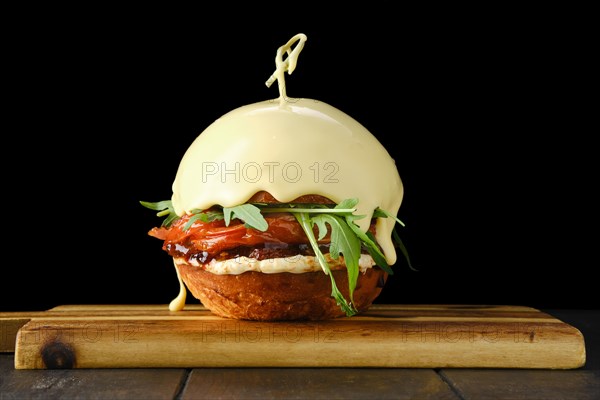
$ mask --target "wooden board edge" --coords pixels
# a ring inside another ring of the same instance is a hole
[[[37,316],[44,315],[45,312],[28,312],[24,313],[0,313],[0,352],[9,353],[15,353],[17,346],[17,337],[22,327],[31,321],[35,321]],[[585,340],[581,330],[549,314],[544,313],[558,322],[570,332],[573,349],[564,365],[554,366],[554,369],[576,369],[585,366],[586,362]],[[119,311],[132,309],[129,305],[67,305],[58,307],[59,309],[50,309],[48,314],[61,314],[65,311],[65,317],[71,312],[113,310]],[[433,368],[440,368],[440,364],[414,364],[410,365],[399,363],[388,367]],[[199,364],[181,365],[177,364],[169,365],[163,364],[162,367],[181,367],[190,368],[208,366],[214,367],[225,366],[240,366],[238,365],[205,365]],[[162,310],[167,305],[136,305],[133,310]],[[82,366],[82,368],[90,368],[131,367],[131,365],[120,365],[116,362],[109,365],[96,365]],[[395,310],[399,307],[404,310],[405,305],[378,305],[373,310]],[[17,363],[17,358],[15,358],[16,367],[20,369],[40,369],[40,365],[33,365],[26,363]],[[506,366],[496,364],[487,366],[477,365],[472,366],[479,368],[510,368],[510,365]],[[342,364],[316,365],[302,365],[306,367],[342,367],[347,366]],[[207,310],[201,305],[195,305],[189,310]],[[524,368],[539,368],[548,369],[549,366],[528,366]],[[261,367],[271,367],[275,365],[264,365],[260,364],[252,366]],[[421,309],[430,309],[431,305],[423,305]],[[418,309],[419,304],[408,308],[412,310]],[[467,306],[466,309],[477,309],[476,306]],[[280,367],[293,367],[293,365],[276,365]],[[448,365],[447,368],[458,368],[457,366]],[[469,368],[462,364],[459,368]],[[145,367],[140,364],[133,367]],[[484,308],[489,310],[489,306]],[[380,365],[377,367],[386,367]]]
[[[4,318],[0,318],[0,353],[14,353],[16,346],[16,338],[19,330],[31,320],[30,318],[10,318],[12,319]]]
[[[354,339],[370,338],[373,346],[368,352],[383,355],[379,357],[365,356],[366,352],[357,359],[359,352],[349,357],[337,357],[347,351],[347,342],[337,340],[339,332],[332,326],[307,326],[297,327],[292,324],[254,326],[245,327],[234,321],[227,323],[220,321],[172,330],[171,322],[164,322],[162,329],[154,330],[157,322],[137,321],[141,324],[118,320],[97,322],[101,325],[80,325],[64,320],[45,320],[41,322],[34,319],[23,326],[16,335],[15,369],[96,368],[191,368],[214,367],[329,367],[424,368],[507,368],[530,369],[577,369],[585,365],[585,343],[581,331],[565,323],[558,324],[560,335],[549,340],[533,325],[526,324],[510,327],[499,336],[497,331],[473,331],[468,326],[458,325],[460,330],[440,331],[436,325],[424,329],[419,326],[403,330],[390,341],[390,331],[372,330],[357,326],[348,330]],[[459,348],[453,347],[445,356],[437,352],[435,344],[448,343],[459,343]],[[505,356],[506,344],[510,345],[519,361]],[[435,345],[426,354],[417,349],[426,343]],[[190,339],[203,346],[181,346],[182,342]],[[254,354],[253,358],[240,359],[230,354]],[[533,347],[540,339],[550,347]],[[323,351],[328,352],[336,357],[323,357]],[[143,323],[154,329],[145,331]],[[258,337],[263,348],[252,347],[259,342]],[[140,340],[137,335],[149,332]],[[320,348],[316,353],[314,347],[317,342]],[[188,322],[178,321],[181,327]],[[268,351],[263,347],[267,339]],[[306,357],[306,351],[315,353]],[[390,342],[395,351],[390,351]]]

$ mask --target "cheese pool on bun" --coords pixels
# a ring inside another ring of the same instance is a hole
[[[277,51],[277,69],[267,85],[278,79],[280,98],[243,106],[218,118],[197,137],[182,158],[172,187],[173,193],[170,201],[142,204],[166,217],[162,225],[151,230],[149,234],[163,241],[163,248],[173,259],[181,285],[181,295],[171,303],[171,310],[182,309],[185,301],[185,287],[211,311],[223,317],[264,321],[305,319],[318,320],[353,315],[368,308],[380,293],[397,258],[394,231],[396,218],[403,196],[403,186],[394,161],[378,140],[361,124],[337,108],[317,100],[287,98],[282,73],[292,73],[306,37],[300,33]]]

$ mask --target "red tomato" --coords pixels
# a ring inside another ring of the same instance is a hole
[[[171,254],[177,246],[189,250],[193,253],[206,252],[212,255],[217,254],[225,250],[243,246],[257,246],[266,243],[297,244],[310,243],[304,231],[293,215],[281,213],[282,214],[271,214],[265,218],[268,224],[268,229],[264,232],[245,226],[239,219],[231,220],[229,226],[225,226],[225,222],[221,220],[206,223],[201,221],[195,221],[187,231],[183,229],[191,216],[186,215],[174,222],[169,228],[161,227],[152,229],[148,235],[164,240],[163,249]],[[329,234],[318,243],[328,243],[330,239]]]

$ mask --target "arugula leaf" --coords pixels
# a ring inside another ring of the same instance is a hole
[[[321,237],[321,227],[327,223],[331,228],[331,233],[330,254],[333,259],[339,258],[340,253],[343,254],[347,272],[348,278],[350,300],[352,305],[354,305],[353,294],[357,283],[359,272],[359,263],[361,243],[359,239],[348,225],[346,221],[337,215],[325,214],[322,214],[312,217],[312,221],[316,223],[319,228]]]
[[[376,208],[373,213],[372,218],[386,218],[388,217],[388,213],[385,213],[382,209],[378,208]]]
[[[279,213],[283,212],[296,213],[300,212],[313,214],[318,213],[318,214],[323,213],[331,214],[350,215],[357,210],[354,208],[343,208],[339,209],[335,208],[321,208],[323,207],[315,208],[308,208],[303,204],[304,208],[288,207],[269,207],[261,208],[261,212],[266,213]]]
[[[224,218],[223,212],[221,211],[207,210],[208,211],[203,211],[203,214],[205,214],[207,218],[205,219],[207,220],[202,222],[212,222],[216,220],[223,220]]]
[[[317,240],[312,229],[313,223],[310,217],[307,213],[302,212],[300,213],[292,213],[296,218],[302,227],[307,236],[320,265],[325,273],[330,276],[332,291],[331,296],[335,299],[338,306],[345,312],[348,317],[355,315],[358,311],[355,309],[353,304],[349,304],[337,287],[335,280],[328,264],[323,254],[319,248]]]
[[[159,211],[165,210],[168,209],[173,209],[172,202],[171,200],[163,200],[165,201],[153,202],[140,201],[141,205],[152,210]]]
[[[193,214],[186,223],[183,228],[184,231],[187,231],[193,224],[195,222],[199,220],[203,222],[207,222],[207,218],[205,214],[201,213],[196,213],[198,214]]]
[[[378,266],[390,275],[393,275],[393,270],[389,266],[384,255],[376,243],[376,240],[373,235],[369,232],[363,232],[354,222],[354,220],[359,219],[365,216],[352,216],[346,216],[346,221],[348,225],[354,233],[361,241]]]
[[[369,253],[373,258],[378,266],[384,270],[390,275],[395,274],[387,262],[385,256],[379,247],[376,243],[376,239],[372,233],[367,231],[366,235],[369,240],[362,240]]]
[[[408,265],[410,269],[414,271],[419,271],[413,267],[411,263],[407,248],[405,246],[396,230],[396,226],[392,231],[392,236],[397,246],[400,250],[405,258]],[[378,207],[373,214],[373,218],[384,218],[391,217],[395,219],[401,226],[405,227],[405,224],[399,219],[388,212]]]
[[[194,209],[190,218],[182,228],[187,231],[196,221],[209,222],[216,220],[224,219],[227,226],[229,225],[231,218],[237,218],[241,220],[250,227],[262,231],[266,231],[269,225],[262,215],[259,208],[251,204],[243,204],[235,207],[224,207],[222,212],[214,210],[206,210]],[[157,216],[168,216],[163,222],[162,226],[168,227],[176,220],[180,218],[175,212],[171,200],[163,200],[165,201],[153,202],[140,201],[140,204],[147,208],[158,211]]]
[[[318,228],[318,240],[322,240],[326,235],[328,231],[325,220],[321,219],[317,219],[313,218],[312,220],[313,224],[316,224]]]
[[[183,228],[184,231],[187,231],[193,224],[195,222],[199,220],[205,223],[211,222],[216,220],[220,220],[224,218],[223,213],[217,211],[209,210],[205,211],[199,210],[192,210],[194,212],[190,218],[186,223]]]
[[[393,239],[394,239],[397,244],[399,249],[400,249],[404,256],[410,269],[414,271],[419,271],[413,267],[410,260],[408,253],[408,252],[400,237],[395,228],[394,228],[392,232]]]
[[[237,218],[241,220],[250,227],[264,232],[268,229],[268,224],[262,215],[260,209],[252,204],[247,203],[232,207],[223,207],[223,214],[226,226],[228,226],[232,217]]]
[[[226,226],[229,226],[231,218],[231,216],[233,212],[232,208],[230,208],[224,207],[223,209],[224,221]]]
[[[399,219],[395,216],[384,210],[378,207],[374,212],[373,217],[387,217],[395,219],[401,226],[405,227],[405,224]]]
[[[161,217],[167,215],[166,219],[162,222],[161,226],[168,227],[176,220],[180,217],[174,211],[171,200],[163,200],[165,201],[153,202],[140,201],[141,205],[152,210],[158,211],[157,216]]]
[[[334,207],[334,209],[354,209],[358,203],[360,201],[356,198],[349,198],[351,199],[346,199],[341,202]]]

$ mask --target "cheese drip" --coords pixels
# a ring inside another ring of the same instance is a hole
[[[169,311],[180,311],[184,309],[186,300],[187,293],[186,288],[183,282],[176,264],[174,259],[173,262],[177,275],[178,280],[180,287],[180,291],[177,297],[170,302],[169,307]]]

